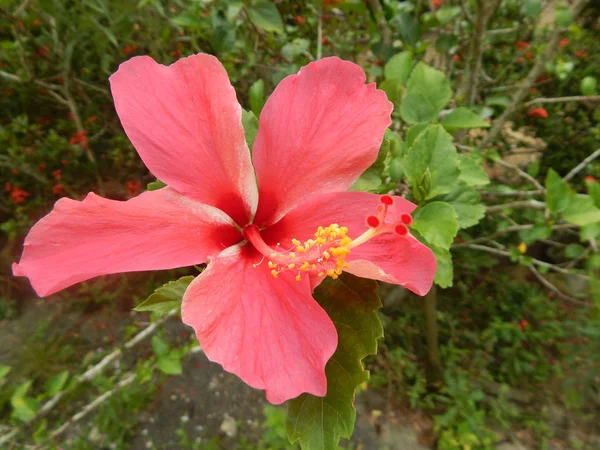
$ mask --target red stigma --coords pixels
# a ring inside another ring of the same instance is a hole
[[[412,224],[413,221],[411,216],[408,214],[403,214],[402,213],[401,218],[402,223],[408,226]]]
[[[382,195],[380,198],[381,203],[382,203],[385,205],[389,206],[393,205],[393,199],[391,196],[387,195]]]
[[[366,218],[366,222],[368,226],[372,228],[376,228],[380,225],[380,221],[376,216],[372,215]]]
[[[399,224],[394,227],[394,232],[399,235],[402,236],[404,236],[408,234],[408,230],[406,226],[403,224]]]

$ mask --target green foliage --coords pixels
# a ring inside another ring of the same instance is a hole
[[[406,87],[406,95],[403,100],[400,109],[400,113],[402,117],[407,123],[412,124],[423,122],[432,122],[436,120],[440,112],[449,101],[452,95],[452,90],[450,84],[444,73],[432,68],[421,62],[419,62],[411,74]]]
[[[476,114],[467,108],[463,107],[459,107],[451,112],[441,123],[447,131],[452,132],[460,129],[489,127],[489,124]]]
[[[254,25],[261,30],[269,32],[282,33],[284,32],[283,23],[281,16],[276,6],[270,0],[256,0],[247,10],[249,18]]]
[[[155,290],[153,294],[140,304],[134,308],[137,311],[151,311],[162,315],[178,309],[180,308],[182,299],[188,286],[193,280],[195,276],[184,276],[175,281],[169,282]]]
[[[345,274],[335,281],[327,279],[315,290],[314,296],[335,324],[338,334],[338,348],[326,366],[328,388],[326,397],[318,397],[307,394],[303,394],[287,403],[288,410],[287,433],[291,442],[299,441],[303,450],[335,450],[341,437],[350,438],[354,427],[356,412],[353,405],[355,392],[358,385],[368,379],[368,372],[363,367],[362,360],[365,356],[377,353],[377,340],[383,336],[383,328],[375,310],[381,307],[379,298],[375,293],[376,283]]]

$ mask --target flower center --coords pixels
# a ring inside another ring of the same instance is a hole
[[[412,217],[408,214],[402,214],[399,222],[386,222],[388,208],[393,205],[393,198],[387,194],[380,197],[381,202],[377,207],[377,215],[368,215],[365,219],[368,229],[354,240],[348,236],[348,228],[334,223],[325,227],[319,226],[314,235],[314,239],[309,239],[303,242],[292,238],[292,247],[286,250],[281,250],[278,243],[275,249],[265,243],[260,234],[259,228],[252,224],[245,227],[243,231],[245,238],[264,256],[260,262],[253,264],[255,268],[266,259],[272,275],[276,279],[283,271],[293,271],[297,273],[295,279],[300,282],[303,273],[315,275],[319,277],[329,276],[336,279],[348,265],[345,259],[351,250],[384,233],[393,233],[402,237],[408,234],[408,227],[412,222]]]

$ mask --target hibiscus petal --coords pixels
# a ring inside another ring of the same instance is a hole
[[[345,270],[358,276],[401,285],[420,295],[426,294],[431,287],[436,269],[436,260],[431,250],[410,235],[402,236],[390,233],[378,236],[352,250],[346,259],[350,266]],[[274,247],[279,242],[283,248],[291,247],[291,239],[295,238],[302,241],[312,238],[318,226],[327,226],[333,223],[348,227],[348,234],[352,239],[360,236],[367,228],[365,220],[367,216],[376,214],[376,208],[380,201],[381,196],[362,192],[340,192],[317,195],[312,197],[287,213],[280,221],[261,233],[266,243]],[[399,222],[402,214],[411,214],[417,206],[399,196],[393,196],[394,202],[388,211],[386,221],[393,223]],[[318,280],[312,279],[316,285]]]
[[[234,228],[232,220],[220,210],[184,197],[170,188],[147,192],[127,201],[108,200],[91,193],[81,202],[66,198],[60,199],[51,212],[34,225],[25,240],[21,262],[13,264],[13,275],[28,277],[39,296],[46,296],[72,285],[101,275],[123,272],[168,269],[199,264],[241,240],[241,233]]]
[[[250,245],[230,247],[210,263],[208,267],[188,288],[183,299],[182,310],[182,321],[194,328],[202,349],[210,360],[220,363],[224,369],[235,374],[252,387],[266,390],[267,400],[276,405],[306,392],[323,397],[327,390],[327,380],[323,369],[337,347],[337,332],[332,322],[324,311],[312,297],[308,280],[295,281],[292,273],[284,272],[276,279],[271,276],[265,262],[253,268],[253,263],[260,261],[261,257]]]
[[[274,223],[289,210],[311,194],[346,190],[375,161],[386,128],[390,125],[393,106],[387,99],[385,93],[376,89],[375,84],[364,85],[366,78],[363,70],[355,64],[332,56],[310,64],[302,68],[297,75],[288,76],[278,86],[268,100],[260,116],[260,124],[253,150],[253,161],[259,185],[260,200],[255,222],[262,227]]]
[[[224,68],[215,57],[203,53],[181,59],[169,66],[158,64],[152,58],[145,56],[135,57],[120,65],[118,71],[109,78],[116,109],[126,133],[150,171],[161,180],[178,191],[203,203],[223,210],[243,226],[256,209],[257,201],[257,188],[241,121],[241,109]]]

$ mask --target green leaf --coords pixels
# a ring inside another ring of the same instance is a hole
[[[311,42],[307,39],[299,38],[295,38],[295,39],[287,43],[282,47],[281,51],[282,55],[287,61],[292,62],[299,56],[304,54],[309,48]]]
[[[434,14],[441,24],[446,24],[450,22],[460,14],[461,10],[460,6],[445,6],[438,9]]]
[[[480,162],[478,162],[476,156],[472,154],[459,154],[458,156],[460,173],[459,180],[470,186],[483,186],[491,183],[488,176]]]
[[[554,213],[559,213],[565,210],[568,206],[570,198],[573,194],[569,186],[553,169],[549,169],[546,179],[545,186],[546,190],[545,197],[546,203],[550,211]]]
[[[565,257],[570,258],[577,258],[581,256],[585,251],[585,249],[582,245],[578,244],[568,244],[564,251]]]
[[[245,136],[247,143],[249,149],[252,150],[253,146],[258,130],[259,123],[257,118],[253,112],[242,109],[242,124],[245,132]]]
[[[170,19],[171,22],[178,27],[185,28],[189,28],[200,29],[204,27],[203,22],[196,17],[191,15],[185,14],[181,14]]]
[[[556,24],[560,27],[567,27],[573,22],[573,18],[568,8],[562,7],[557,7],[555,13],[555,20]]]
[[[524,15],[529,18],[533,18],[540,14],[542,7],[540,0],[523,0],[521,6],[521,10]]]
[[[209,41],[214,51],[218,54],[226,54],[233,51],[235,47],[236,37],[236,30],[227,23],[217,24],[212,30]]]
[[[448,103],[452,96],[452,92],[449,81],[443,72],[432,68],[420,61],[411,74],[407,84],[406,96],[403,100],[400,110],[400,114],[405,121],[411,124],[422,122],[432,122],[436,121],[440,112]]]
[[[34,418],[39,407],[39,402],[32,398],[26,396],[27,393],[33,381],[30,380],[23,383],[16,388],[11,397],[12,417],[22,422],[26,422]]]
[[[453,287],[453,266],[451,253],[446,249],[441,248],[434,246],[429,246],[435,255],[437,266],[434,282],[439,286],[443,288]]]
[[[384,68],[384,75],[387,80],[398,80],[402,86],[407,82],[413,63],[413,54],[409,51],[403,51],[405,52],[398,53],[392,56],[387,62]]]
[[[417,230],[429,244],[444,249],[449,249],[459,229],[459,224],[454,207],[448,203],[440,201],[436,201],[427,204],[417,210],[414,216],[414,221],[411,227]]]
[[[47,396],[52,396],[56,394],[61,391],[64,387],[67,381],[69,376],[69,372],[65,370],[65,371],[59,373],[47,381],[45,387]]]
[[[255,117],[259,117],[260,114],[265,103],[264,82],[261,78],[253,83],[249,89],[249,98],[251,110]]]
[[[11,367],[6,365],[1,365],[0,363],[0,380],[3,380],[6,376],[11,370]]]
[[[562,212],[562,216],[565,221],[581,226],[590,225],[597,222],[600,222],[600,210],[594,205],[594,201],[590,196],[579,194],[570,196],[568,205]]]
[[[160,314],[165,314],[180,307],[183,296],[187,288],[194,278],[194,276],[184,276],[175,281],[168,282],[154,291],[146,300],[134,308],[135,311],[151,311]]]
[[[430,181],[430,186],[424,199],[429,199],[441,194],[445,194],[451,191],[456,185],[459,175],[457,153],[450,136],[441,125],[433,125],[428,128],[417,137],[404,158],[404,166],[409,185],[416,187],[429,173]]]
[[[249,18],[254,25],[261,30],[283,34],[284,32],[283,22],[280,14],[276,6],[271,1],[265,0],[260,0],[253,3],[251,7],[247,10]]]
[[[289,440],[293,443],[299,441],[303,450],[337,450],[340,437],[350,438],[353,431],[356,414],[353,404],[356,387],[368,379],[369,372],[363,369],[362,359],[366,356],[377,352],[377,340],[383,336],[383,329],[376,311],[382,305],[376,293],[376,283],[370,280],[359,278],[345,273],[337,280],[326,279],[315,291],[314,296],[335,324],[338,334],[338,348],[325,367],[328,387],[326,397],[318,397],[308,394],[302,394],[298,398],[288,401],[288,416],[286,427]]]
[[[349,190],[353,191],[372,192],[376,192],[382,183],[381,176],[382,178],[382,173],[385,167],[385,161],[389,152],[391,142],[388,138],[384,138],[376,160],[354,183]]]
[[[167,342],[161,337],[156,335],[151,338],[151,342],[153,350],[156,356],[161,357],[168,355],[171,349]]]
[[[459,129],[478,128],[483,128],[491,126],[477,114],[465,107],[459,107],[451,112],[441,123],[447,131],[452,132]]]
[[[160,189],[166,187],[167,185],[163,182],[157,179],[156,181],[151,182],[147,184],[147,186],[146,190],[148,191],[152,191]]]
[[[379,89],[385,92],[388,99],[390,101],[396,106],[400,105],[402,100],[403,88],[401,81],[397,79],[387,79],[378,84],[378,89]]]
[[[408,45],[415,46],[421,39],[421,31],[418,18],[413,15],[406,12],[399,12],[392,20],[392,22],[395,26],[403,42]]]
[[[599,183],[595,181],[586,181],[587,189],[588,189],[588,193],[592,199],[594,204],[597,208],[600,208],[600,183]]]
[[[462,184],[456,188],[444,197],[444,201],[448,203],[454,208],[459,226],[462,229],[476,225],[485,216],[486,208],[481,202],[481,198],[478,192],[473,188]]]
[[[519,232],[520,237],[523,242],[528,245],[536,241],[540,240],[545,239],[550,236],[552,232],[552,228],[545,224],[535,224],[531,229],[527,230],[523,230]]]
[[[428,123],[420,123],[413,125],[407,130],[406,139],[406,146],[411,147],[414,143],[415,139],[424,131],[429,128],[430,124]]]
[[[177,355],[168,354],[158,358],[157,365],[158,369],[162,372],[168,375],[180,375],[182,372],[182,367],[181,360]]]

